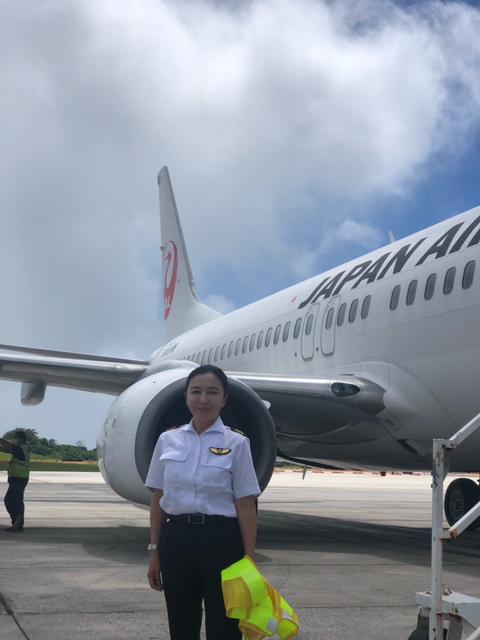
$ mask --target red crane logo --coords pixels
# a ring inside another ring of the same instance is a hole
[[[176,286],[178,262],[178,254],[176,244],[172,241],[168,241],[164,248],[163,253],[162,265],[164,280],[164,320],[168,318],[172,305]]]

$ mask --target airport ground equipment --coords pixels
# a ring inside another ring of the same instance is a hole
[[[456,538],[480,517],[480,502],[474,505],[455,523],[447,529],[443,529],[443,483],[449,468],[449,454],[469,437],[480,425],[480,414],[479,414],[449,439],[433,439],[432,495],[432,531],[431,560],[432,574],[431,591],[416,593],[416,602],[420,606],[416,630],[410,635],[409,640],[462,640],[480,640],[480,599],[445,589],[442,578],[443,560],[443,543]],[[470,631],[469,636],[463,635]]]

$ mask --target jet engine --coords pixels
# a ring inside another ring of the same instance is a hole
[[[186,378],[193,367],[191,363],[175,361],[163,364],[162,369],[137,381],[121,393],[114,402],[98,439],[98,450],[99,466],[105,480],[116,493],[133,502],[141,504],[150,504],[150,492],[144,485],[153,451],[159,435],[165,430],[187,423],[191,417],[185,403],[184,395]],[[268,410],[261,398],[245,384],[229,376],[229,396],[221,416],[226,425],[239,430],[249,438],[253,461],[262,492],[269,482],[274,467],[277,451],[275,426]]]

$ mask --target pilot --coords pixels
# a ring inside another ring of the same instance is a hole
[[[221,570],[248,554],[255,561],[256,521],[255,499],[260,492],[252,460],[248,439],[225,426],[219,414],[226,403],[228,392],[228,381],[223,371],[212,365],[202,365],[191,372],[186,381],[186,403],[192,415],[190,423],[162,433],[156,445],[145,484],[152,489],[150,516],[150,534],[148,580],[152,588],[165,593],[171,640],[199,640],[202,617],[202,600],[205,607],[207,640],[241,640],[238,621],[226,617],[221,585]]]
[[[8,488],[4,500],[5,506],[11,518],[11,526],[5,530],[9,532],[17,532],[22,530],[24,525],[24,492],[29,480],[29,451],[26,441],[26,435],[25,431],[16,429],[15,438],[12,442],[0,437],[0,451],[10,453],[11,457],[8,464]]]

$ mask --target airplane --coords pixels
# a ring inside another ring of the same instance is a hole
[[[0,344],[0,378],[21,381],[21,402],[27,406],[41,403],[48,385],[116,395],[98,438],[98,461],[103,478],[117,494],[139,505],[150,504],[150,491],[143,485],[156,440],[163,430],[186,423],[190,417],[184,402],[185,380],[192,368],[209,362],[226,370],[231,388],[223,416],[225,423],[249,436],[255,469],[262,491],[268,485],[277,456],[300,464],[328,468],[410,472],[432,468],[432,438],[448,438],[480,411],[478,388],[480,377],[480,273],[476,265],[480,258],[480,206],[397,241],[392,235],[390,244],[223,316],[200,301],[196,290],[169,174],[165,166],[158,174],[161,220],[165,344],[146,360],[112,358]],[[450,525],[480,499],[480,487],[470,478],[457,478],[447,489],[444,507]],[[480,432],[470,438],[470,447],[452,451],[450,471],[475,473],[479,470]]]

